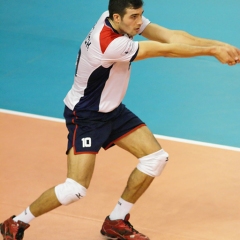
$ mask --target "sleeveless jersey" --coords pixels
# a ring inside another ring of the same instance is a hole
[[[119,106],[123,99],[127,90],[130,74],[131,63],[135,58],[137,54],[139,46],[137,41],[134,41],[126,35],[122,35],[114,30],[108,20],[109,12],[105,11],[102,15],[81,45],[76,64],[76,68],[74,80],[72,87],[64,99],[64,103],[69,109],[77,111],[86,110],[101,112],[110,112]],[[142,24],[139,32],[141,33],[150,22],[150,21],[143,16],[143,24]]]

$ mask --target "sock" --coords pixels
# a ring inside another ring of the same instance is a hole
[[[117,204],[112,212],[109,217],[111,221],[112,220],[115,220],[120,219],[124,220],[125,217],[130,211],[133,206],[133,204],[124,200],[125,199],[120,198]]]
[[[26,209],[25,209],[22,213],[12,219],[16,222],[19,221],[21,221],[28,224],[28,223],[34,219],[35,217],[31,212],[29,207]]]

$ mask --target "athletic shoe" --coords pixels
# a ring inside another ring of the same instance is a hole
[[[13,216],[11,217],[2,223],[0,225],[1,233],[3,236],[3,240],[22,240],[24,235],[24,231],[31,225],[25,223],[21,221],[16,222],[12,219],[16,216]]]
[[[128,220],[129,220],[130,216],[130,214],[127,214],[124,220],[120,219],[116,220],[110,220],[109,216],[107,217],[106,218],[103,224],[101,231],[100,231],[103,236],[107,239],[124,240],[150,240],[148,237],[140,233],[136,230],[133,227]]]

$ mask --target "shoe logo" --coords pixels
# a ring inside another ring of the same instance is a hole
[[[122,203],[118,201],[118,203],[121,207]]]

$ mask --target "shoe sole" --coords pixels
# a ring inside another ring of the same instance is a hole
[[[119,238],[111,238],[103,235],[103,238],[107,240],[119,240]]]
[[[127,238],[112,237],[106,236],[104,233],[100,232],[101,233],[103,238],[107,240],[123,240]]]
[[[107,240],[122,240],[117,237],[110,237],[104,234],[106,233],[102,232],[102,229],[100,232],[103,238]]]

